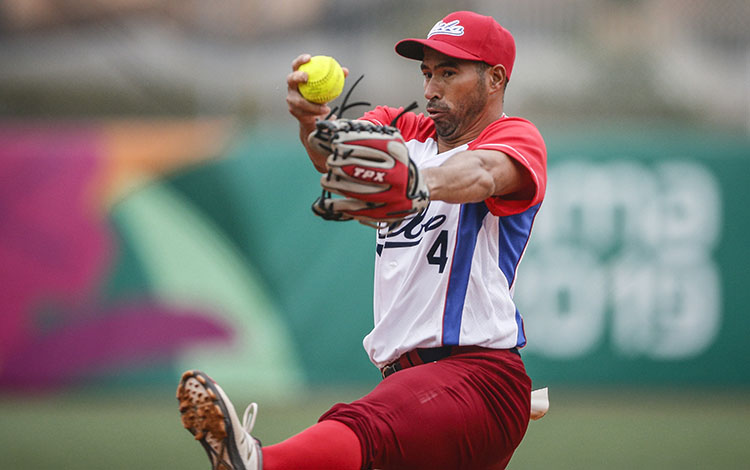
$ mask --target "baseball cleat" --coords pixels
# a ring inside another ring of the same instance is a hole
[[[212,470],[262,470],[262,456],[260,442],[250,435],[257,413],[257,404],[253,403],[246,408],[241,424],[230,400],[218,384],[201,371],[188,371],[183,374],[177,390],[177,396],[183,426],[201,443],[207,453],[212,465]]]

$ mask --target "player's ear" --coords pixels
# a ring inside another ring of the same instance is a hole
[[[503,91],[507,82],[507,76],[505,68],[503,65],[497,64],[499,65],[492,66],[489,71],[490,85],[490,89],[493,91]]]

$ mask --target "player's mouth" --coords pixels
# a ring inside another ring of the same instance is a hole
[[[430,117],[434,119],[438,118],[448,113],[450,109],[446,106],[432,103],[427,105],[426,110]]]

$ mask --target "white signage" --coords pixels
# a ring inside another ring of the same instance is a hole
[[[656,360],[678,360],[699,356],[716,341],[721,321],[721,278],[712,254],[721,234],[722,220],[721,191],[716,179],[707,168],[696,162],[666,161],[649,165],[630,160],[598,162],[571,161],[550,167],[548,192],[536,222],[529,247],[519,270],[515,298],[524,317],[528,342],[527,350],[548,358],[575,359],[594,352],[605,344],[620,358],[646,357]]]

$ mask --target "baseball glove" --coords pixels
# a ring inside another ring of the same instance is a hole
[[[376,125],[367,121],[339,119],[317,121],[316,130],[309,135],[309,141],[313,147],[330,154],[326,163],[328,172],[321,177],[322,195],[312,205],[313,212],[327,220],[356,220],[367,225],[376,226],[382,222],[393,223],[424,211],[429,203],[429,192],[416,166],[409,156],[407,148],[399,130],[395,126]],[[335,198],[332,193],[341,196]]]

